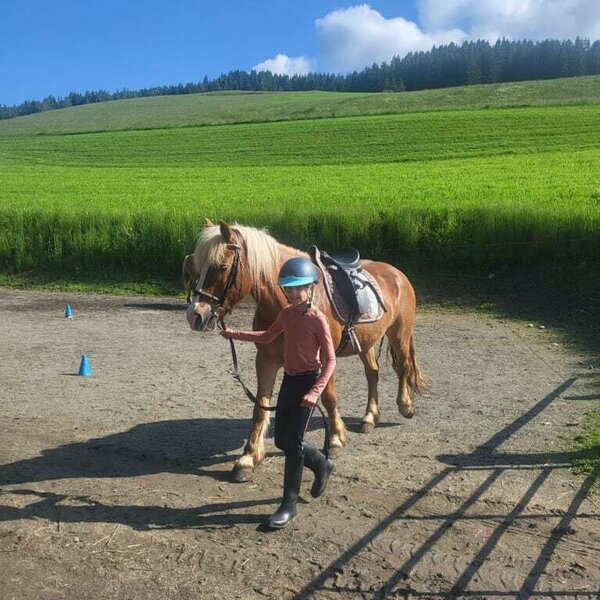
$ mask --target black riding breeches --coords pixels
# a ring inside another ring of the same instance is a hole
[[[284,374],[282,383],[278,398],[275,416],[275,445],[287,455],[303,456],[302,444],[306,430],[314,408],[306,408],[301,406],[302,398],[314,385],[318,376],[318,372],[310,372],[305,374],[295,375]]]

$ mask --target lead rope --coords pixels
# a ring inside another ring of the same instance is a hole
[[[276,410],[276,406],[264,406],[259,403],[257,398],[242,380],[240,371],[234,342],[232,338],[229,338],[232,360],[232,369],[229,371],[232,376],[240,385],[244,391],[248,399],[256,406],[266,411],[271,412]],[[327,459],[330,455],[330,429],[327,417],[319,402],[320,397],[315,404],[321,415],[323,422],[325,434],[324,442],[322,451]],[[217,322],[220,329],[226,331],[226,326],[223,317],[219,316]]]

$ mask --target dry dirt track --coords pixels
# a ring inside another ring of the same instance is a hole
[[[248,434],[251,406],[228,374],[228,344],[214,335],[195,334],[187,329],[181,300],[37,293],[0,289],[0,600],[50,599],[325,598],[598,598],[600,587],[600,499],[584,497],[589,482],[564,468],[571,457],[563,439],[572,437],[599,399],[590,385],[588,360],[553,342],[550,332],[478,315],[420,312],[416,330],[418,357],[433,386],[430,395],[417,399],[417,414],[411,421],[401,419],[394,405],[395,381],[388,363],[382,365],[381,389],[382,425],[369,437],[357,432],[367,389],[358,359],[340,360],[337,372],[342,414],[349,430],[349,443],[339,462],[327,496],[314,502],[305,488],[299,516],[287,530],[265,534],[258,524],[278,506],[283,461],[273,450],[250,483],[231,484],[228,473]],[[252,380],[253,345],[239,345],[243,371]],[[74,376],[83,352],[89,356],[94,376],[88,379]],[[249,326],[251,309],[245,306],[230,320],[233,326]],[[316,419],[310,435],[321,443],[321,423]],[[73,320],[62,317],[67,301],[73,306]]]

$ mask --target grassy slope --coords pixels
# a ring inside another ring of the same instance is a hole
[[[248,122],[256,122],[428,111],[519,106],[542,106],[564,104],[600,103],[600,76],[589,77],[484,85],[400,93],[363,94],[312,92],[260,93],[233,92],[142,98],[87,105],[66,109],[51,111],[0,121],[0,137],[12,135],[25,135],[181,127]]]
[[[268,226],[288,236],[304,231],[293,240],[300,245],[317,238],[327,243],[343,234],[345,242],[374,249],[369,237],[385,218],[387,234],[375,237],[381,244],[374,250],[389,259],[415,252],[441,260],[445,265],[496,264],[503,261],[526,262],[537,257],[569,258],[571,264],[590,256],[586,243],[600,236],[600,104],[420,113],[170,129],[66,135],[0,137],[0,167],[4,186],[0,190],[0,206],[10,235],[0,236],[0,255],[11,265],[36,265],[43,259],[49,245],[58,245],[57,257],[67,249],[83,255],[86,214],[98,215],[93,227],[101,231],[102,242],[93,241],[86,255],[93,257],[91,247],[122,248],[118,233],[111,234],[113,219],[129,220],[132,213],[164,230],[163,219],[170,223],[161,252],[166,270],[193,244],[195,225],[204,214]],[[153,253],[157,234],[128,223],[138,234],[137,253]],[[25,214],[37,211],[34,241],[27,232],[33,226]],[[13,250],[19,238],[22,250],[17,259]],[[68,239],[72,228],[78,231],[76,243]],[[108,222],[100,224],[101,215],[111,213]],[[23,218],[22,228],[9,224]]]
[[[397,163],[417,161],[432,161],[459,158],[486,158],[497,155],[600,149],[600,104],[581,106],[443,112],[372,116],[189,128],[36,137],[28,136],[0,138],[0,164],[118,167],[319,165]]]
[[[441,245],[452,245],[445,253],[451,264],[457,255],[453,247],[483,245],[470,262],[496,261],[516,255],[527,257],[528,247],[521,247],[523,240],[538,239],[534,250],[542,256],[562,236],[577,239],[598,235],[600,224],[600,105],[444,112],[195,128],[57,136],[1,138],[0,165],[4,174],[0,202],[5,209],[28,210],[35,198],[35,209],[74,215],[78,213],[146,213],[169,214],[171,223],[180,215],[194,213],[193,224],[204,214],[270,226],[279,232],[286,221],[292,229],[307,230],[307,237],[342,227],[349,243],[365,247],[364,233],[385,215],[394,228],[393,236],[403,249],[417,248],[435,255]],[[192,243],[194,231],[183,232],[176,256]],[[388,239],[382,238],[382,254],[391,258]],[[478,232],[466,223],[477,218],[481,224]],[[506,250],[498,247],[496,235],[507,244]],[[571,253],[586,249],[568,246]],[[321,224],[309,221],[318,214]]]

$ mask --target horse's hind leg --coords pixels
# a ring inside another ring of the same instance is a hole
[[[368,399],[366,412],[361,421],[361,429],[362,433],[371,433],[380,421],[380,413],[378,405],[378,391],[379,367],[377,361],[374,346],[367,351],[359,354],[363,363],[368,386]]]
[[[185,256],[183,263],[182,270],[183,285],[186,295],[186,302],[191,302],[192,293],[195,282],[194,278],[193,255],[189,254]]]
[[[265,446],[264,439],[271,413],[262,409],[255,405],[253,412],[253,419],[250,434],[242,455],[236,462],[233,468],[233,479],[238,482],[249,481],[252,477],[254,469],[265,459]],[[280,359],[269,355],[259,350],[256,359],[256,367],[258,379],[257,401],[260,406],[269,406],[277,373],[281,365]]]
[[[412,323],[409,325],[398,320],[391,326],[386,333],[390,344],[390,348],[392,355],[393,365],[399,380],[397,403],[400,414],[406,418],[411,418],[414,414],[415,408],[409,388],[409,379],[413,374],[413,369],[414,365],[411,353]]]
[[[346,431],[345,426],[339,414],[337,406],[338,402],[336,390],[335,391],[334,375],[332,375],[322,393],[321,398],[323,404],[327,410],[330,424],[330,454],[331,458],[336,458],[340,454],[343,447],[346,443]]]

